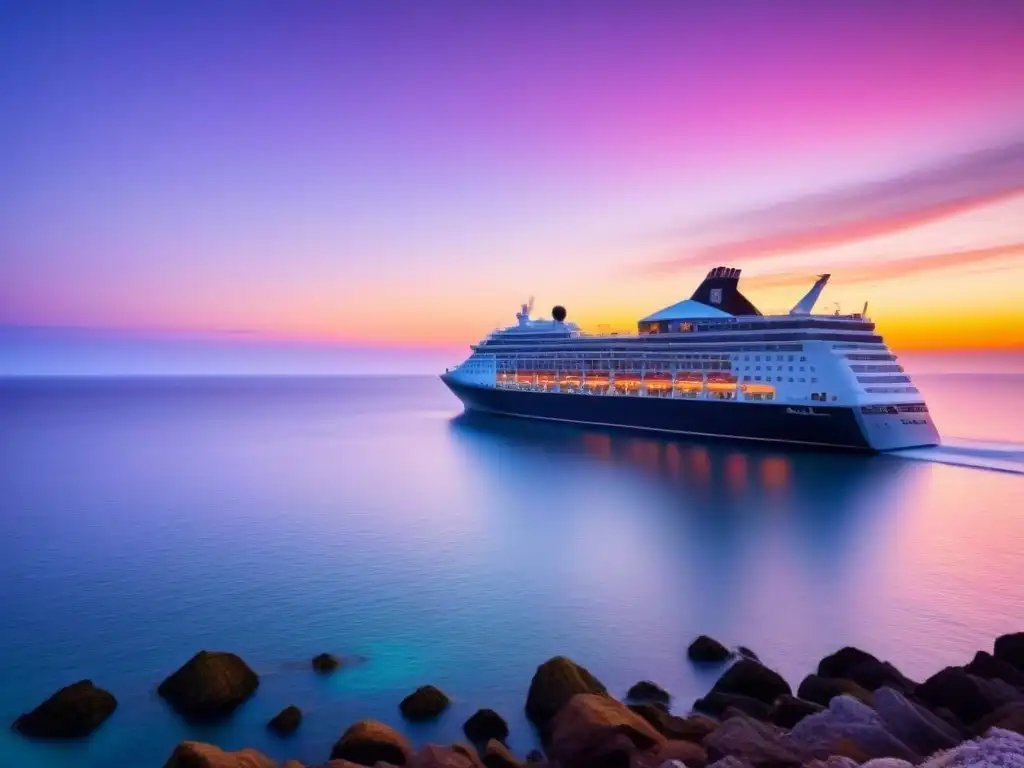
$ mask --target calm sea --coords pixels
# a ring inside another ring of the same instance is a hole
[[[121,706],[107,724],[81,745],[30,744],[0,727],[0,766],[160,766],[178,740],[197,738],[311,762],[326,759],[331,744],[353,719],[370,716],[401,726],[397,702],[419,684],[436,683],[452,695],[455,705],[435,724],[404,728],[416,741],[456,741],[465,718],[480,705],[496,708],[511,721],[511,745],[522,754],[535,743],[521,713],[531,673],[548,656],[566,653],[591,668],[616,693],[644,677],[668,687],[682,710],[709,687],[715,673],[695,670],[685,659],[685,646],[699,632],[749,646],[796,683],[821,656],[849,642],[863,646],[917,677],[965,660],[999,633],[1024,629],[1024,438],[1020,416],[1024,373],[917,377],[949,446],[900,456],[863,456],[672,440],[563,426],[459,416],[458,404],[434,378],[42,380],[0,383],[0,721],[7,723],[61,686],[85,677],[114,692]],[[260,690],[228,723],[214,728],[186,727],[155,695],[156,684],[200,648],[237,651],[262,675]],[[308,713],[296,737],[281,741],[264,732],[266,719],[293,702]],[[312,675],[307,660],[321,651],[368,659],[327,679]]]

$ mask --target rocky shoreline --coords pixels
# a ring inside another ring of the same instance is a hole
[[[1024,636],[1023,632],[997,637],[991,651],[978,651],[968,664],[943,669],[920,683],[909,679],[892,664],[849,646],[821,659],[815,670],[794,688],[746,647],[732,650],[705,635],[694,640],[687,653],[694,664],[722,666],[722,675],[687,715],[672,714],[670,693],[648,679],[631,686],[622,702],[614,697],[593,673],[565,657],[554,657],[536,668],[524,707],[545,748],[520,758],[504,746],[510,729],[500,713],[481,708],[463,724],[467,743],[415,747],[390,725],[368,719],[350,725],[324,754],[330,768],[405,766],[412,768],[610,768],[902,768],[964,768],[976,766],[1024,768]],[[201,651],[159,685],[157,693],[188,722],[213,722],[227,717],[257,691],[260,677],[238,656],[230,653]],[[16,732],[33,739],[82,739],[101,725],[118,706],[114,696],[86,679],[62,689],[11,725]],[[281,768],[277,762],[252,749],[228,753],[213,745],[187,741],[176,746],[164,768]],[[397,707],[402,718],[416,722],[434,719],[450,705],[448,695],[430,684],[412,691]],[[290,704],[266,725],[283,738],[301,727],[302,711]],[[332,674],[345,667],[345,660],[321,653],[310,662],[313,673]],[[291,760],[282,768],[313,768]]]

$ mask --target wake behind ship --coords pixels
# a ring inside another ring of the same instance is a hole
[[[853,314],[812,314],[813,308],[830,275],[823,275],[787,315],[763,315],[739,290],[740,269],[718,267],[710,271],[693,296],[642,319],[636,335],[590,335],[567,320],[564,308],[554,307],[551,320],[531,319],[528,304],[516,315],[518,324],[495,331],[473,347],[471,357],[440,377],[469,410],[509,416],[690,435],[881,451],[939,444],[939,436],[921,395],[864,312]]]

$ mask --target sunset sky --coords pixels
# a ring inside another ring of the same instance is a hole
[[[327,1],[0,2],[0,371],[20,371],[50,357],[87,363],[93,351],[121,345],[109,365],[174,354],[202,348],[214,359],[228,348],[320,361],[343,347],[372,369],[378,353],[433,365],[432,351],[454,364],[467,344],[514,318],[518,305],[534,294],[541,312],[560,302],[584,328],[631,328],[638,317],[689,295],[710,266],[743,267],[745,292],[763,311],[789,309],[820,271],[834,275],[820,307],[854,312],[864,304],[897,350],[983,347],[1024,349],[1024,3],[1019,0],[746,0],[618,2]]]

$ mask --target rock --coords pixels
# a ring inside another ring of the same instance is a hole
[[[756,662],[742,658],[729,668],[714,684],[712,692],[744,695],[757,699],[770,706],[779,695],[792,694],[790,686],[779,674]]]
[[[757,654],[753,651],[747,647],[743,646],[737,646],[737,653],[742,657],[756,662],[761,663],[759,658]]]
[[[913,768],[913,764],[907,761],[896,758],[877,758],[868,761],[859,767],[862,768]]]
[[[693,661],[700,662],[721,662],[729,659],[732,655],[728,648],[718,641],[705,635],[699,635],[690,645],[687,652],[688,658]]]
[[[983,651],[979,651],[970,663],[963,667],[964,671],[973,676],[985,679],[999,679],[1020,690],[1024,690],[1024,671],[1019,670],[1008,662],[993,656]]]
[[[416,768],[478,768],[478,763],[461,751],[451,748],[428,744],[420,748],[415,757]]]
[[[887,686],[904,693],[912,691],[917,684],[907,678],[892,664],[881,661],[874,656],[859,649],[851,647],[846,647],[820,660],[817,673],[820,677],[850,679],[869,691],[873,691],[882,686]]]
[[[632,686],[627,693],[627,698],[636,701],[641,701],[656,702],[668,705],[671,699],[670,694],[655,683],[648,681],[640,681]]]
[[[314,657],[311,662],[314,670],[320,673],[329,673],[335,671],[341,664],[341,660],[337,657],[328,653],[321,653]]]
[[[758,720],[767,721],[770,715],[770,709],[769,705],[757,699],[744,695],[723,693],[712,690],[709,694],[694,702],[693,709],[716,717],[722,718],[728,709],[732,708]]]
[[[498,713],[493,710],[484,708],[477,711],[463,724],[463,731],[471,742],[483,744],[492,739],[504,742],[508,735],[509,729],[507,723]]]
[[[887,731],[884,723],[877,712],[858,700],[846,695],[834,698],[826,710],[804,718],[792,729],[787,739],[793,746],[808,753],[813,757],[826,758],[834,754],[842,754],[841,749],[849,756],[859,761],[877,757],[895,757],[915,762],[921,759],[910,748]]]
[[[606,687],[586,669],[567,658],[559,656],[548,660],[537,669],[531,681],[526,704],[526,712],[529,719],[541,730],[542,734],[546,733],[550,722],[555,716],[570,700],[575,694],[607,694]]]
[[[729,756],[716,761],[707,768],[752,768],[750,763],[737,757]],[[665,768],[665,766],[660,767]]]
[[[544,761],[544,755],[538,749],[533,749],[528,753],[526,757],[527,763],[538,763]]]
[[[640,715],[668,740],[685,740],[699,742],[718,726],[717,722],[702,715],[692,715],[685,718],[674,716],[651,704],[635,704],[628,708]]]
[[[444,692],[432,685],[427,685],[419,688],[400,702],[401,713],[406,719],[414,721],[421,721],[435,718],[450,705],[450,700]]]
[[[502,742],[496,739],[492,739],[487,742],[484,750],[483,761],[486,768],[520,768],[525,764],[516,758]]]
[[[276,733],[283,736],[292,734],[299,727],[302,717],[301,710],[292,704],[284,709],[267,723],[267,728]]]
[[[740,760],[753,768],[799,768],[804,760],[799,750],[784,741],[784,731],[774,726],[743,717],[738,717],[726,721],[703,741],[703,745],[707,751],[709,761],[717,761],[730,757]]]
[[[885,726],[886,730],[914,751],[918,755],[926,756],[943,749],[951,748],[963,740],[963,736],[943,720],[923,707],[909,700],[899,692],[884,686],[874,693],[875,709]]]
[[[840,678],[827,678],[816,675],[809,675],[801,683],[798,689],[797,696],[808,701],[827,707],[833,698],[842,695],[848,695],[861,701],[869,706],[873,706],[873,698],[872,694],[854,681]]]
[[[160,684],[158,692],[173,708],[188,719],[200,721],[215,720],[232,712],[255,692],[259,684],[259,678],[240,657],[232,653],[200,651],[174,673]]]
[[[113,694],[95,686],[90,680],[82,680],[59,690],[30,712],[23,714],[14,721],[12,728],[26,737],[44,739],[73,739],[88,736],[111,715],[118,705]]]
[[[707,763],[707,751],[702,745],[688,740],[670,740],[650,751],[650,755],[658,766],[670,761],[680,762],[688,768],[703,768]]]
[[[226,752],[213,745],[192,741],[183,741],[177,746],[163,768],[277,768],[277,762],[252,749],[245,749],[235,752]]]
[[[1018,768],[1024,764],[1024,735],[993,728],[985,738],[966,742],[949,751],[933,757],[921,765],[921,768]]]
[[[949,709],[959,720],[968,725],[990,714],[1007,701],[993,689],[992,682],[970,675],[958,667],[947,667],[929,678],[919,686],[915,693],[922,702],[933,708],[942,707]]]
[[[472,764],[478,768],[482,768],[483,764],[475,747],[469,744],[456,743],[451,746],[452,750],[468,758]]]
[[[647,750],[667,741],[650,723],[621,703],[603,694],[576,694],[561,710],[552,722],[549,756],[566,768],[584,768],[593,765],[613,764],[620,762],[624,752],[628,761],[629,754],[636,749]],[[626,737],[625,742],[615,736]]]
[[[856,761],[848,757],[835,755],[837,756],[831,756],[826,760],[816,759],[804,764],[804,768],[864,768],[861,766],[859,767]],[[902,763],[906,761],[896,761]]]
[[[805,717],[822,711],[823,705],[788,695],[782,695],[776,699],[772,706],[767,719],[772,723],[783,728],[790,729]]]
[[[1024,734],[1024,704],[1018,703],[1011,703],[1005,705],[973,724],[972,729],[976,735],[982,736],[992,728],[997,728],[1008,731]]]
[[[410,762],[413,752],[411,745],[403,736],[385,724],[372,720],[363,720],[355,723],[347,729],[331,750],[331,760],[346,760],[359,765],[374,766],[378,761],[398,766],[405,765]]]
[[[994,646],[994,656],[998,659],[1007,663],[1013,666],[1020,671],[1024,672],[1024,632],[1003,635],[996,639]]]

